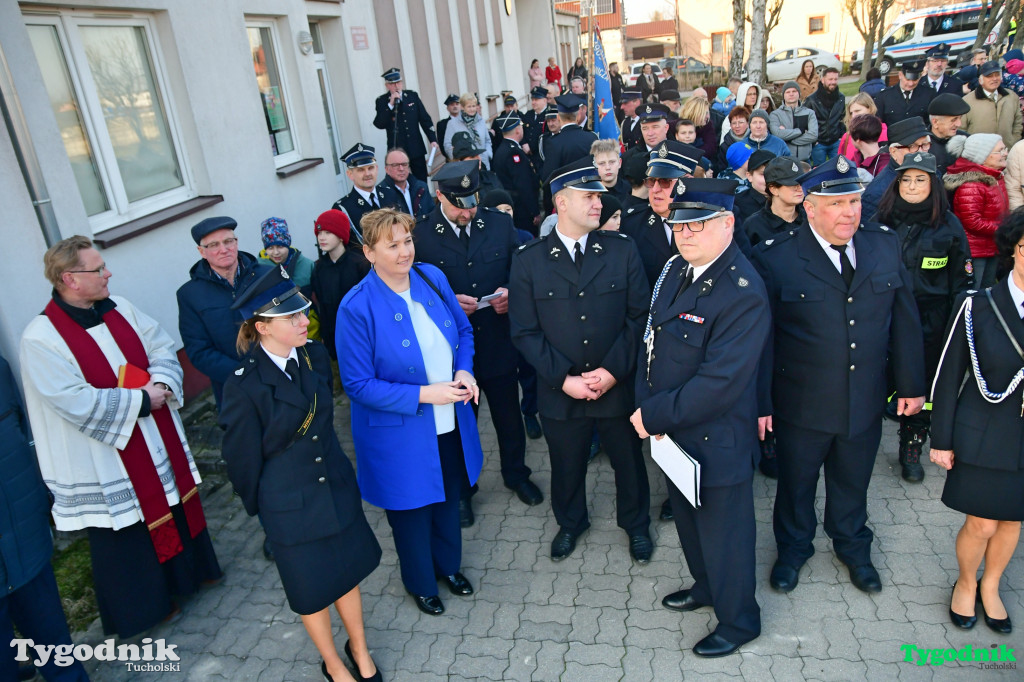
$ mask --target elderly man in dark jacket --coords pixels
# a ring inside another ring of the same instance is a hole
[[[0,642],[4,643],[0,657],[0,680],[19,680],[18,663],[37,659],[36,652],[26,643],[17,647],[12,624],[17,627],[21,637],[40,645],[72,645],[50,559],[53,551],[53,546],[49,523],[50,497],[41,477],[30,440],[27,423],[18,389],[6,360],[0,356],[0,492],[0,585],[6,586],[0,599]],[[84,668],[76,659],[70,666],[56,666],[52,654],[40,670],[47,680],[74,681],[89,680]]]
[[[194,367],[211,379],[214,396],[219,408],[223,383],[238,365],[240,358],[235,346],[238,328],[230,309],[237,294],[254,279],[260,266],[253,255],[238,250],[238,241],[234,234],[236,220],[228,217],[206,218],[190,230],[201,258],[190,270],[190,280],[178,288],[179,330],[187,357]]]
[[[847,129],[844,122],[845,112],[845,97],[838,89],[839,71],[834,68],[829,68],[824,71],[816,91],[805,100],[804,105],[814,112],[818,125],[818,138],[812,149],[811,160],[812,165],[817,166],[838,155],[838,143]]]

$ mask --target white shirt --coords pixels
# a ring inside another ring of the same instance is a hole
[[[725,249],[716,256],[716,257],[706,264],[699,266],[691,266],[693,269],[693,282],[697,282],[704,272],[710,268],[721,256]]]
[[[1014,280],[1012,272],[1006,277],[1011,297],[1015,305],[1017,313],[1024,319],[1024,291],[1017,286]]]
[[[565,235],[556,226],[555,230],[557,235],[569,253],[574,263],[575,261],[575,244],[579,243],[581,252],[585,252],[589,233],[584,235],[577,241],[570,238]]]
[[[472,221],[465,226],[467,227],[461,228],[454,223],[441,211],[442,216],[452,229],[457,237],[461,237],[461,231],[465,230],[467,234],[471,236],[470,228]]]
[[[811,232],[822,247],[826,255],[836,268],[839,273],[842,273],[840,254],[837,250],[831,248],[831,244],[821,237],[816,230],[812,227]],[[846,246],[846,253],[853,268],[856,269],[856,254],[852,239]]]
[[[269,351],[266,347],[261,344],[261,348],[280,370],[293,381],[295,378],[288,374],[286,367],[289,360],[294,359],[298,362],[297,356],[297,352],[295,348],[291,348],[288,356],[284,357],[279,356]]]
[[[368,203],[372,205],[375,203],[379,206],[380,202],[376,197],[376,190],[371,192],[367,192],[358,187],[354,186],[355,191]],[[371,194],[375,198],[371,201]]]
[[[407,179],[404,188],[399,187],[397,183],[393,183],[396,189],[401,192],[406,202],[406,205],[409,209],[411,214],[413,211],[413,206],[412,206],[410,190],[411,186]]]
[[[936,79],[937,80],[928,79],[929,87],[933,87],[937,91],[941,86],[943,79],[940,75],[940,78]]]
[[[408,306],[415,336],[424,362],[428,383],[453,381],[453,352],[447,340],[421,304],[412,299],[410,290],[397,294],[403,298]],[[455,412],[454,403],[445,405],[432,405],[435,424],[435,431],[438,435],[451,432],[455,427]]]

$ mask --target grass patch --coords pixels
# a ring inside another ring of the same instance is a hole
[[[92,577],[90,551],[87,537],[75,540],[63,550],[55,552],[52,561],[58,587],[70,630],[73,632],[86,630],[99,615]]]
[[[860,86],[864,83],[864,79],[855,81],[843,83],[839,83],[839,90],[847,97],[855,96],[859,91]]]

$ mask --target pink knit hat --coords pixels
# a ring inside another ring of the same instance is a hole
[[[1005,70],[1010,73],[1015,75],[1020,73],[1024,68],[1024,61],[1017,59],[1011,59],[1006,63]]]

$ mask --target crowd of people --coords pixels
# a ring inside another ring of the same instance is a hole
[[[381,179],[376,149],[360,141],[341,157],[353,189],[313,222],[317,257],[302,255],[284,218],[268,217],[258,228],[264,249],[256,256],[240,250],[232,217],[205,218],[190,230],[199,257],[177,294],[180,333],[189,362],[213,384],[229,477],[247,513],[260,517],[266,559],[276,562],[286,596],[321,655],[325,680],[380,680],[364,631],[359,584],[380,562],[381,547],[363,515],[362,500],[386,511],[406,591],[424,614],[444,614],[439,584],[458,597],[475,592],[461,568],[463,527],[471,526],[483,455],[477,421],[480,394],[486,397],[497,437],[502,484],[526,506],[545,501],[525,457],[527,439],[545,438],[551,465],[552,561],[569,557],[590,525],[585,483],[588,463],[603,450],[615,470],[617,520],[632,560],[643,565],[652,557],[650,493],[642,438],[670,439],[700,467],[699,502],[670,480],[658,518],[674,520],[693,585],[664,596],[663,606],[678,612],[713,607],[718,626],[693,647],[698,656],[724,657],[760,635],[752,480],[757,472],[778,480],[773,519],[776,553],[769,584],[781,593],[796,589],[816,533],[815,491],[824,466],[824,529],[856,588],[874,594],[884,588],[872,561],[866,497],[885,417],[898,421],[901,478],[921,482],[924,445],[932,437],[931,460],[948,471],[941,501],[966,516],[954,548],[960,569],[949,606],[956,627],[973,628],[980,609],[992,631],[1012,632],[998,588],[1024,520],[1024,423],[1015,407],[1024,371],[1024,158],[1020,99],[1003,81],[1024,68],[1019,50],[948,73],[948,49],[940,43],[922,63],[903,63],[897,84],[878,89],[870,72],[861,93],[848,99],[839,91],[837,70],[807,68],[782,87],[780,103],[763,85],[738,80],[683,96],[645,68],[632,89],[610,65],[622,136],[603,140],[589,129],[588,72],[579,58],[564,79],[554,59],[528,68],[530,109],[521,114],[514,95],[487,121],[473,92],[445,98],[448,117],[435,124],[398,69],[385,71],[374,123],[388,137]],[[87,530],[103,632],[129,638],[180,614],[176,601],[223,578],[196,489],[200,479],[182,429],[183,374],[171,338],[151,317],[108,289],[111,273],[90,240],[76,235],[51,246],[43,260],[53,296],[20,343],[25,409],[1,362],[5,478],[0,490],[21,502],[0,509],[1,566],[11,587],[0,603],[0,624],[47,643],[71,643],[52,575],[47,512],[60,530]],[[333,431],[333,394],[340,389],[350,398],[355,470]],[[347,668],[331,636],[331,605],[345,623]],[[84,669],[46,665],[46,679],[84,679]]]

